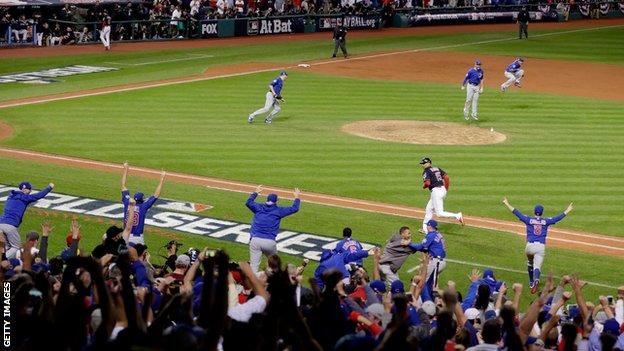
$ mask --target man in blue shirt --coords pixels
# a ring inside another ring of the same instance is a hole
[[[472,104],[472,112],[471,116],[474,120],[478,120],[478,115],[477,111],[478,103],[478,99],[483,90],[484,71],[481,68],[481,61],[476,59],[474,67],[469,69],[461,85],[462,90],[466,88],[466,84],[468,84],[467,89],[467,94],[463,112],[465,120],[469,120],[469,113],[470,107]]]
[[[281,71],[279,76],[272,81],[269,85],[269,90],[266,94],[265,106],[262,108],[257,110],[248,116],[248,123],[252,123],[254,119],[257,115],[263,114],[269,112],[273,108],[265,120],[265,124],[271,124],[274,116],[278,114],[281,110],[280,105],[283,101],[281,94],[283,87],[284,81],[287,79],[288,75],[286,71]]]
[[[255,192],[251,193],[245,204],[254,214],[250,231],[250,264],[254,273],[258,272],[262,255],[263,254],[268,257],[277,253],[276,236],[278,235],[281,219],[299,211],[300,203],[299,195],[301,191],[297,188],[294,189],[294,198],[293,205],[289,207],[280,207],[276,205],[279,197],[275,194],[268,194],[265,204],[256,203],[254,199],[263,191],[262,186],[258,186]]]
[[[421,244],[415,244],[411,243],[407,246],[414,251],[419,251],[428,253],[430,257],[427,274],[427,286],[430,292],[436,287],[437,287],[439,274],[445,269],[446,265],[445,259],[446,255],[445,244],[443,237],[437,230],[438,224],[436,220],[429,220],[427,223],[427,233]]]
[[[32,186],[29,182],[25,181],[19,184],[18,190],[12,190],[6,201],[3,215],[0,219],[0,231],[6,236],[6,244],[5,251],[8,259],[14,258],[21,247],[21,241],[18,229],[21,223],[26,210],[29,205],[34,202],[45,197],[54,187],[54,183],[50,183],[47,187],[35,194],[31,194],[32,190]]]
[[[534,209],[535,217],[529,217],[523,214],[517,209],[510,205],[510,204],[505,196],[503,203],[516,217],[526,225],[527,243],[525,249],[525,253],[527,257],[527,266],[529,277],[529,282],[532,294],[536,293],[538,289],[540,280],[541,266],[543,262],[545,254],[545,244],[547,235],[548,227],[562,220],[567,214],[573,210],[573,203],[570,203],[564,212],[554,217],[544,218],[542,216],[544,209],[542,205],[536,205]]]
[[[343,239],[338,242],[332,253],[354,252],[358,250],[364,249],[359,241],[352,238],[352,231],[349,227],[343,228]],[[361,259],[352,262],[360,266],[363,264]],[[347,263],[352,263],[351,261]]]
[[[144,226],[147,212],[154,204],[160,196],[166,175],[166,172],[163,171],[158,185],[154,193],[154,195],[145,200],[143,192],[137,192],[133,195],[136,202],[136,206],[134,210],[134,222],[129,239],[129,243],[136,244],[145,244],[143,233],[144,231]],[[126,161],[124,164],[124,170],[122,178],[121,195],[121,199],[124,206],[124,227],[127,222],[129,199],[130,201],[130,194],[126,185],[129,166]]]
[[[504,73],[505,77],[509,79],[501,85],[501,91],[505,92],[512,84],[519,88],[521,87],[521,80],[524,75],[524,71],[522,67],[524,61],[523,58],[518,58],[514,61],[509,65],[508,65]]]

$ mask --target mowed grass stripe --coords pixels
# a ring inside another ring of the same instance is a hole
[[[252,126],[246,123],[247,114],[263,105],[265,86],[274,75],[269,73],[73,100],[6,110],[6,120],[24,132],[5,143],[12,146],[117,162],[128,160],[137,165],[287,187],[297,186],[314,191],[424,207],[427,194],[420,187],[420,169],[416,161],[426,154],[451,174],[453,183],[446,205],[451,210],[461,210],[470,214],[509,219],[498,203],[504,195],[514,196],[514,204],[530,209],[538,200],[554,212],[573,200],[591,213],[604,213],[608,220],[597,229],[591,216],[580,210],[563,222],[561,226],[618,235],[622,235],[616,222],[623,208],[618,199],[624,184],[621,166],[624,155],[617,151],[624,142],[624,134],[614,132],[622,129],[623,104],[515,91],[503,96],[494,92],[481,98],[479,125],[506,133],[509,138],[504,144],[483,146],[448,146],[410,145],[369,140],[340,132],[341,124],[362,119],[403,119],[464,122],[461,116],[464,94],[455,85],[374,81],[324,76],[296,71],[286,83],[284,109],[272,126],[263,125],[261,117]],[[67,135],[70,124],[74,133]]]

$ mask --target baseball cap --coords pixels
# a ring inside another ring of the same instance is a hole
[[[534,213],[537,215],[542,215],[544,211],[544,207],[542,205],[538,204],[539,205],[536,205],[534,209]]]
[[[481,65],[481,62],[478,58],[475,62],[475,65]]]
[[[375,291],[379,293],[385,293],[386,291],[386,287],[384,283],[380,280],[374,280],[370,282],[369,286]]]
[[[421,166],[422,164],[431,163],[431,159],[427,157],[422,158],[420,161]]]
[[[66,237],[66,242],[67,246],[71,246],[71,245],[73,241],[73,237],[72,233],[69,233]],[[81,237],[79,234],[77,237],[78,242],[81,238]]]
[[[278,200],[278,196],[277,195],[272,193],[267,196],[267,199],[266,204],[271,205],[275,204]]]
[[[190,257],[188,255],[184,254],[179,256],[178,256],[175,262],[175,265],[182,265],[189,266],[191,261]]]
[[[123,232],[123,229],[119,227],[115,226],[111,226],[107,229],[106,233],[106,237],[109,239],[116,237],[118,235]]]
[[[280,75],[283,75],[288,76],[288,73],[284,70],[283,69],[280,73]]]
[[[140,192],[136,192],[134,195],[134,197],[135,201],[140,202],[138,201],[143,201],[144,197],[144,193]]]
[[[521,62],[524,62],[524,59],[522,57],[518,57],[517,60]]]
[[[39,240],[39,235],[38,233],[34,231],[31,231],[27,234],[26,239],[28,241],[32,241]]]
[[[486,321],[497,317],[496,314],[497,313],[493,310],[489,310],[485,312],[484,317]]]
[[[607,320],[604,323],[603,333],[607,333],[616,336],[616,337],[620,335],[620,326],[616,319],[612,318]]]
[[[494,273],[492,269],[488,268],[486,270],[485,268],[483,275],[483,279],[485,279],[490,278],[495,280]]]
[[[427,225],[437,229],[438,225],[438,222],[432,219],[427,222]]]
[[[465,310],[465,315],[468,320],[475,320],[480,314],[479,310],[478,310],[475,308],[469,308]]]
[[[32,185],[27,181],[24,181],[19,184],[19,188],[20,190],[27,189],[32,189]]]
[[[396,294],[404,294],[405,292],[404,286],[403,282],[399,280],[396,280],[392,282],[391,287],[391,292],[393,295]]]
[[[421,307],[421,308],[427,315],[431,317],[435,315],[436,313],[436,304],[429,300],[424,302],[423,303]]]

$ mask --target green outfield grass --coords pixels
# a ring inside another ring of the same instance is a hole
[[[417,229],[418,221],[392,216],[373,214],[304,203],[299,213],[284,220],[282,228],[337,237],[344,226],[350,226],[359,240],[380,245],[400,226],[407,225]],[[524,244],[523,239],[512,234],[444,224],[440,228],[445,237],[451,259],[521,271],[525,271]],[[0,171],[4,182],[14,184],[28,177],[35,186],[46,184],[53,175],[56,181],[56,190],[63,193],[106,199],[114,201],[118,200],[119,175],[0,158]],[[624,260],[612,257],[602,257],[597,261],[593,255],[549,247],[544,268],[558,276],[569,273],[579,273],[583,279],[613,286],[621,284],[618,270]],[[252,215],[243,204],[247,195],[172,183],[166,183],[163,197],[178,199],[182,198],[216,206],[200,215],[249,223]],[[148,226],[145,237],[155,263],[162,263],[163,245],[173,238],[183,241],[186,247],[224,247],[235,260],[248,260],[248,249],[246,245],[229,243],[195,235],[188,235],[173,231],[157,231]],[[48,216],[37,215],[41,210],[30,209],[20,230],[23,235],[29,230],[38,230],[42,220],[50,220],[55,228],[50,240],[50,257],[59,253],[65,245],[64,240],[68,231],[70,218],[66,218],[62,212],[44,211]],[[82,250],[87,253],[101,240],[101,236],[110,223],[97,223],[97,217],[77,215],[82,225]],[[442,281],[455,280],[461,291],[465,292],[468,286],[467,276],[474,265],[451,263],[441,277]],[[157,182],[131,176],[128,187],[149,193],[155,186]],[[526,274],[496,269],[497,278],[510,282],[521,282],[526,285]],[[595,299],[598,295],[613,293],[610,288],[587,286],[586,291],[590,298]],[[406,270],[417,265],[418,256],[414,255],[405,264],[401,276],[406,283],[411,276]],[[299,258],[283,254],[284,261],[297,263]],[[531,296],[525,291],[523,304],[529,303]],[[305,274],[309,277],[314,272],[315,262]],[[418,241],[421,234],[415,233],[412,240]],[[370,269],[371,262],[368,258],[365,265]]]
[[[233,45],[192,49],[179,49],[143,52],[112,52],[74,56],[40,57],[13,59],[0,58],[0,74],[28,72],[77,64],[117,67],[120,71],[58,78],[63,83],[37,86],[16,83],[0,84],[0,100],[26,97],[114,85],[155,80],[199,74],[213,66],[250,62],[270,62],[288,64],[297,62],[327,58],[333,49],[330,39],[239,46]],[[453,50],[462,50],[484,54],[522,55],[528,57],[581,60],[624,64],[624,54],[620,39],[624,33],[624,27],[578,32],[572,32],[580,29],[552,30],[532,30],[531,34],[557,33],[544,37],[536,37],[526,41],[517,41],[515,31],[453,34],[425,36],[407,36],[349,39],[348,47],[351,54],[359,55],[372,52],[445,47],[451,45]],[[188,60],[193,55],[213,55],[213,57]],[[147,63],[180,59],[186,60],[143,65]],[[593,50],[586,50],[590,44]],[[484,42],[495,41],[489,44]]]
[[[341,124],[362,119],[401,119],[464,122],[461,113],[464,97],[455,85],[374,81],[332,77],[292,71],[286,86],[284,111],[271,126],[264,125],[261,118],[255,124],[247,125],[246,115],[264,103],[265,85],[275,74],[267,73],[42,104],[4,110],[3,119],[16,128],[16,136],[2,143],[8,146],[117,162],[129,161],[138,165],[285,187],[300,187],[306,190],[422,207],[426,204],[428,193],[420,188],[420,168],[417,161],[426,154],[451,175],[452,187],[445,205],[449,210],[504,219],[513,219],[499,201],[508,195],[513,203],[528,212],[536,202],[544,203],[549,216],[559,212],[572,200],[578,207],[560,226],[615,235],[623,235],[617,219],[623,209],[624,179],[621,166],[624,156],[619,150],[624,146],[624,103],[533,94],[515,91],[506,95],[492,91],[481,98],[479,126],[505,133],[509,139],[502,144],[483,146],[427,146],[375,141],[344,134],[340,130]]]

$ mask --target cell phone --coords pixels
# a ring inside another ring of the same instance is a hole
[[[613,297],[612,295],[608,295],[607,298],[609,306],[610,305],[614,304],[613,303]]]

